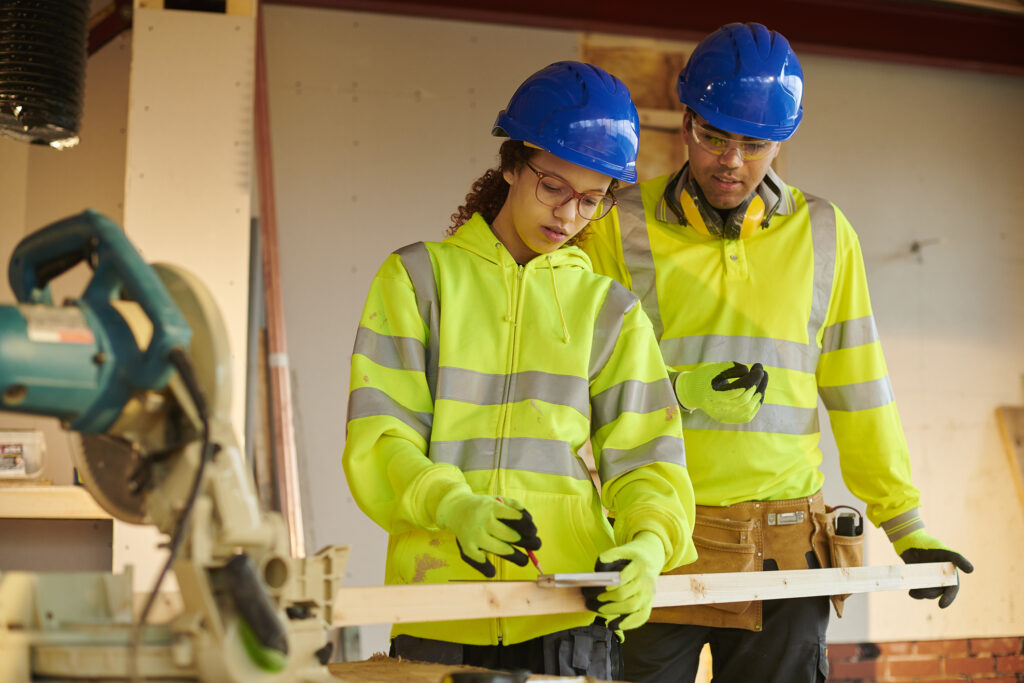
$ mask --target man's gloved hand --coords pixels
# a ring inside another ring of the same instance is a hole
[[[595,571],[620,571],[620,585],[605,590],[599,587],[583,588],[587,608],[598,613],[609,620],[608,626],[610,630],[627,630],[641,626],[649,618],[655,594],[657,577],[661,573],[666,557],[665,549],[659,537],[651,532],[641,532],[630,542],[610,549],[601,554],[596,562]]]
[[[951,562],[960,570],[966,573],[973,573],[973,565],[967,558],[949,548],[939,540],[929,535],[921,528],[898,540],[893,544],[896,551],[906,564],[937,562]],[[928,599],[939,598],[938,604],[940,608],[947,608],[954,600],[959,590],[959,575],[958,584],[953,586],[913,589],[909,591],[910,596],[916,599]]]
[[[768,377],[760,363],[756,363],[748,369],[746,365],[736,362],[707,363],[689,371],[680,372],[675,381],[675,391],[680,404],[687,409],[699,409],[718,422],[729,424],[739,424],[749,422],[757,413],[764,400]]]
[[[485,553],[491,553],[524,567],[530,560],[520,548],[537,551],[541,546],[536,527],[529,512],[517,501],[506,499],[502,502],[493,497],[474,493],[463,488],[457,488],[449,492],[436,507],[435,520],[440,527],[452,531],[455,535],[462,559],[489,579],[496,575],[496,568]]]

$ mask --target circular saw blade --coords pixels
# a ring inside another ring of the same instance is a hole
[[[83,483],[101,507],[117,519],[136,524],[148,523],[145,507],[145,491],[136,491],[130,479],[138,464],[138,457],[130,443],[123,439],[104,435],[90,434],[81,434],[81,448],[75,463]]]

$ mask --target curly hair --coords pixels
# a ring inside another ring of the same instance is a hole
[[[499,167],[490,169],[474,182],[462,205],[451,216],[452,225],[446,230],[446,235],[451,236],[476,213],[480,214],[488,224],[492,224],[508,197],[509,186],[503,175],[506,170],[516,173],[531,159],[537,154],[539,150],[528,147],[520,140],[506,140],[499,147]],[[585,240],[591,229],[587,226],[566,243],[572,245],[579,245]],[[611,196],[618,183],[613,179],[607,192]]]

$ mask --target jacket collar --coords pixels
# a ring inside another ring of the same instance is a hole
[[[492,230],[486,220],[479,213],[475,213],[466,223],[459,227],[455,234],[444,240],[489,261],[506,267],[517,265],[514,259]],[[548,254],[538,255],[523,266],[527,268],[556,268],[565,267],[592,270],[592,265],[588,256],[577,246],[564,246]]]
[[[760,183],[755,191],[760,195],[766,207],[771,207],[766,218],[770,219],[774,215],[789,215],[795,210],[795,202],[790,190],[773,169],[769,168],[764,180]],[[659,221],[674,223],[681,225],[685,224],[683,213],[679,200],[681,190],[685,185],[689,177],[687,163],[681,169],[668,178],[668,182],[656,206],[655,216]]]

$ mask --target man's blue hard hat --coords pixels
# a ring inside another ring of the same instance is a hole
[[[713,126],[727,132],[754,138],[780,141],[788,139],[796,130],[802,117],[803,72],[797,57],[784,36],[757,23],[732,23],[721,27],[698,44],[678,77],[677,92],[680,100]]]
[[[491,134],[529,143],[572,163],[627,182],[636,182],[636,163],[639,141],[639,123],[638,114],[627,87],[616,77],[594,65],[572,61],[561,61],[548,66],[526,79],[512,96],[506,108],[499,112]]]

